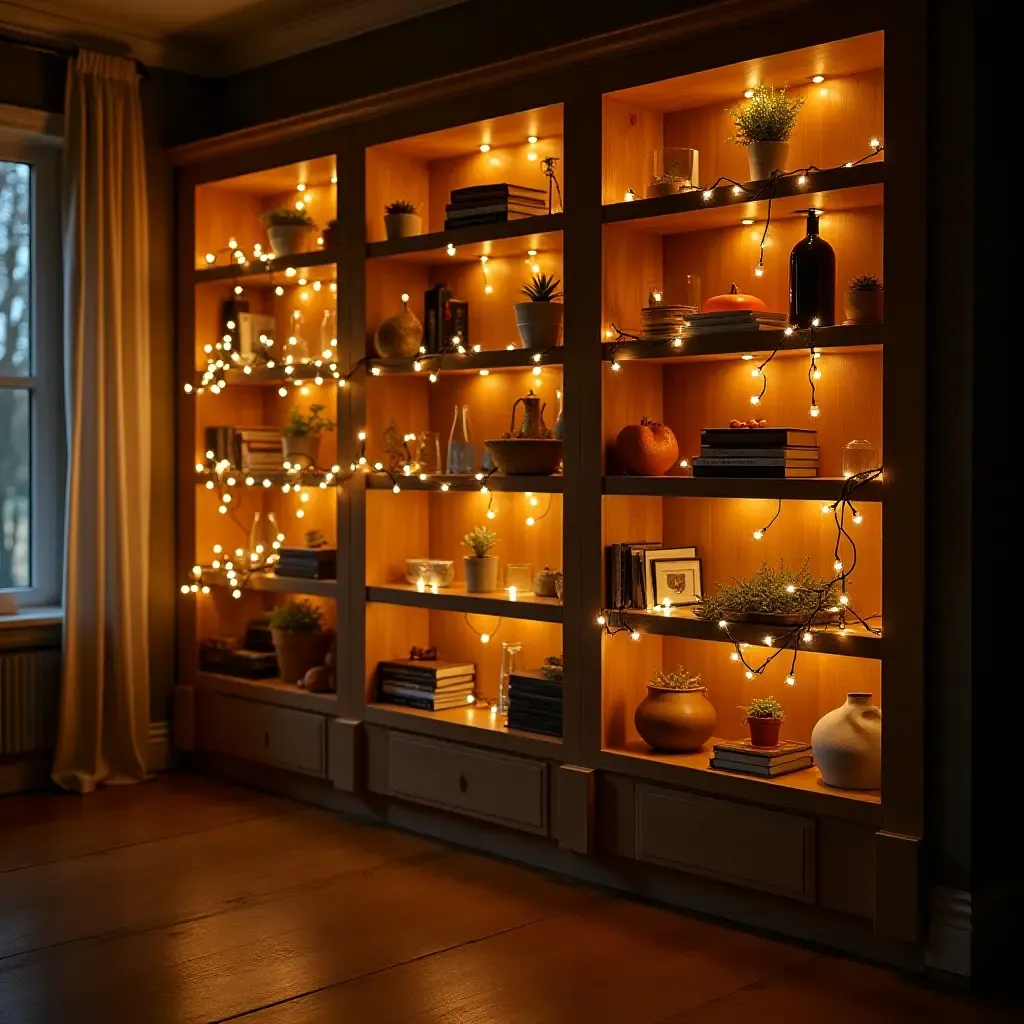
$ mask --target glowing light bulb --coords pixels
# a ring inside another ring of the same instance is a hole
[[[628,188],[624,194],[623,199],[624,202],[633,202],[636,198],[636,194],[632,188]]]
[[[490,639],[490,635],[487,633],[481,633],[480,636],[480,641],[483,645],[489,643]]]
[[[823,75],[817,74],[812,77],[811,81],[815,84],[819,84],[824,83],[825,79]]]
[[[755,93],[753,89],[746,89],[743,94],[744,98],[748,99],[752,99]]]
[[[621,368],[620,364],[616,361],[613,360],[611,364],[611,370],[614,372],[619,372]]]
[[[754,273],[755,277],[759,278],[763,277],[764,273],[764,269],[761,265],[757,265],[754,269]]]
[[[743,191],[740,185],[734,185],[731,190],[733,195],[739,195]]]
[[[748,670],[745,672],[745,676],[748,680],[752,680],[754,676],[752,671]]]
[[[840,605],[847,606],[849,603],[849,598],[847,594],[842,594],[839,599]]]
[[[790,686],[793,686],[795,683],[795,678],[792,674],[788,674],[785,678],[785,683]]]
[[[812,642],[813,637],[812,633],[806,630],[802,635],[803,642],[808,643]]]
[[[756,541],[760,541],[763,537],[763,530],[758,529],[753,532],[753,539]]]
[[[450,489],[450,485],[447,483],[442,483],[440,486],[440,490],[443,492],[446,492]]]
[[[734,651],[730,655],[730,661],[739,661],[740,657],[739,653]]]
[[[816,418],[820,415],[820,409],[816,404],[812,404],[809,409],[809,413],[811,417]]]
[[[820,326],[820,320],[817,316],[811,320],[811,326],[816,328],[816,327]]]
[[[190,394],[194,391],[192,383],[186,383],[184,386],[184,393]]]
[[[535,525],[536,519],[531,516],[526,518],[525,523],[526,526],[531,527]]]
[[[760,401],[760,396],[756,395],[752,395],[754,396],[750,396],[750,404],[755,406],[759,405]]]
[[[418,592],[423,593],[426,591],[426,585],[424,580],[421,576],[416,583],[416,587]]]
[[[418,360],[414,360],[412,364],[413,370],[416,372],[420,372],[422,368],[422,363]]]
[[[484,377],[489,376],[490,371],[486,368],[479,371],[479,375]]]
[[[843,565],[842,560],[836,559],[833,564],[833,568],[835,572],[843,572]]]
[[[380,376],[381,372],[381,368],[378,366],[372,366],[371,369],[371,375],[376,376]]]
[[[515,601],[517,598],[517,587],[513,585],[508,587],[508,597],[510,601]]]
[[[869,141],[869,147],[876,150],[880,148],[881,144],[880,140],[876,137],[872,137]]]
[[[493,286],[489,283],[484,286],[484,293],[489,295],[493,293]]]
[[[795,593],[796,589],[795,585],[791,584],[786,586],[786,591],[789,595]]]
[[[190,592],[190,586],[184,583],[180,588],[180,592],[184,595],[188,595]]]
[[[393,493],[398,494],[401,490],[400,486],[396,483],[395,483],[392,488]]]
[[[720,619],[718,622],[718,627],[722,629],[727,628],[727,621],[724,619]]]
[[[496,516],[496,512],[492,509],[488,509],[486,513],[486,518],[493,520]]]
[[[479,146],[480,153],[488,153],[491,149],[491,145],[484,143]]]
[[[527,140],[529,144],[533,145],[538,142],[538,137],[534,135],[530,135]]]
[[[807,179],[805,174],[800,174],[797,178],[797,185],[801,186],[806,184]]]
[[[751,369],[751,376],[754,378],[760,377],[762,372],[760,368],[756,367]]]
[[[822,373],[820,369],[815,369],[812,373],[812,379],[816,380],[820,380],[822,376]]]
[[[600,614],[596,616],[596,623],[600,626],[604,626],[606,623],[606,619],[604,615]]]
[[[216,257],[214,253],[209,252],[205,254],[205,262],[208,264],[212,264],[216,261]]]
[[[539,264],[535,263],[531,266],[532,273],[536,274],[540,273],[541,268]]]
[[[452,257],[456,255],[456,247],[453,243],[449,243],[446,247],[446,251],[449,256]]]
[[[237,296],[238,295],[242,294],[243,290],[242,286],[237,284],[234,288],[234,292]]]
[[[640,640],[640,634],[637,630],[633,630],[630,635],[630,639],[635,642]]]
[[[541,376],[542,372],[542,368],[539,366],[535,366],[532,370],[532,375],[537,377]]]
[[[710,201],[713,197],[713,190],[709,189],[702,192],[702,199],[705,201]]]
[[[863,521],[863,516],[859,513],[854,515],[852,520],[855,525],[860,525]]]
[[[438,377],[436,373],[433,372],[429,374],[429,380],[431,384],[436,383]]]

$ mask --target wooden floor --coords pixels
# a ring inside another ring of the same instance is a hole
[[[330,813],[205,779],[169,775],[141,786],[103,790],[88,798],[51,794],[0,798],[0,1023],[5,1024],[185,1024],[242,1020],[250,1024],[666,1024],[929,1021],[973,1022],[1015,1019],[1009,1012],[979,1006],[958,993],[936,992],[894,973],[626,900],[412,836],[346,822]]]

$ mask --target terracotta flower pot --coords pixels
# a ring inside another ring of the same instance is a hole
[[[869,790],[881,788],[881,710],[870,703],[872,694],[866,693],[849,693],[845,704],[827,713],[815,724],[811,737],[812,753],[826,785],[846,789]]]
[[[340,241],[340,235],[337,226],[331,227],[329,226],[322,229],[321,234],[324,249],[331,249],[337,246]]]
[[[698,751],[712,735],[717,724],[717,713],[707,696],[707,687],[701,687],[690,690],[669,689],[648,684],[648,693],[635,710],[634,723],[640,737],[654,749],[672,752]]]
[[[295,436],[291,435],[283,435],[283,460],[294,465],[298,464],[305,468],[317,466],[320,442],[320,435],[309,433],[304,435]]]
[[[276,257],[292,255],[308,251],[311,247],[310,242],[314,229],[306,225],[276,225],[267,227],[267,234],[272,249]]]
[[[473,557],[465,555],[464,560],[467,593],[490,593],[497,590],[497,576],[498,560],[496,556]]]
[[[782,724],[782,719],[747,717],[746,722],[749,728],[751,743],[753,747],[773,747],[778,745]]]
[[[554,347],[560,344],[563,330],[564,306],[561,302],[531,302],[514,303],[517,326],[524,348],[529,349],[545,349]]]
[[[288,632],[273,628],[271,631],[280,677],[283,682],[293,683],[303,679],[309,670],[323,664],[326,653],[332,638],[329,632]]]
[[[846,316],[846,323],[873,323],[882,322],[884,307],[884,289],[878,289],[869,291],[848,289],[844,295],[844,308]]]
[[[385,214],[384,218],[387,241],[396,240],[412,237],[422,233],[422,218],[416,213],[395,213],[393,214]]]
[[[789,153],[789,142],[769,142],[753,142],[747,147],[750,175],[750,181],[757,181],[769,178],[773,171],[785,171]]]

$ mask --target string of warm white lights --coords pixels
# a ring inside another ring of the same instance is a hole
[[[477,636],[482,644],[488,644],[496,635],[500,629],[504,618],[498,615],[497,622],[493,630],[489,632],[482,632],[473,627],[468,613],[464,613],[464,620],[467,628]]]

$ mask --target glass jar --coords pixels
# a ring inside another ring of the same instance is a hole
[[[277,552],[279,545],[279,531],[274,513],[255,511],[250,529],[246,556],[246,567],[251,570],[267,568],[277,561]]]
[[[419,466],[419,472],[434,475],[441,473],[441,463],[439,433],[430,431],[422,431],[417,434],[415,460]]]
[[[879,455],[877,446],[866,440],[855,439],[845,445],[842,451],[842,474],[844,479],[879,468]]]
[[[522,641],[504,641],[502,645],[502,649],[498,695],[495,710],[500,713],[507,713],[509,709],[509,695],[511,676],[522,668]]]
[[[325,309],[322,316],[320,327],[320,356],[326,360],[335,360],[337,353],[337,320],[336,309]]]
[[[529,594],[533,594],[534,572],[533,565],[528,563],[507,563],[504,570],[504,589],[509,592],[509,596]]]
[[[645,193],[648,198],[673,194],[690,190],[699,184],[699,154],[697,150],[683,147],[669,147],[652,150],[648,155],[648,186]]]

